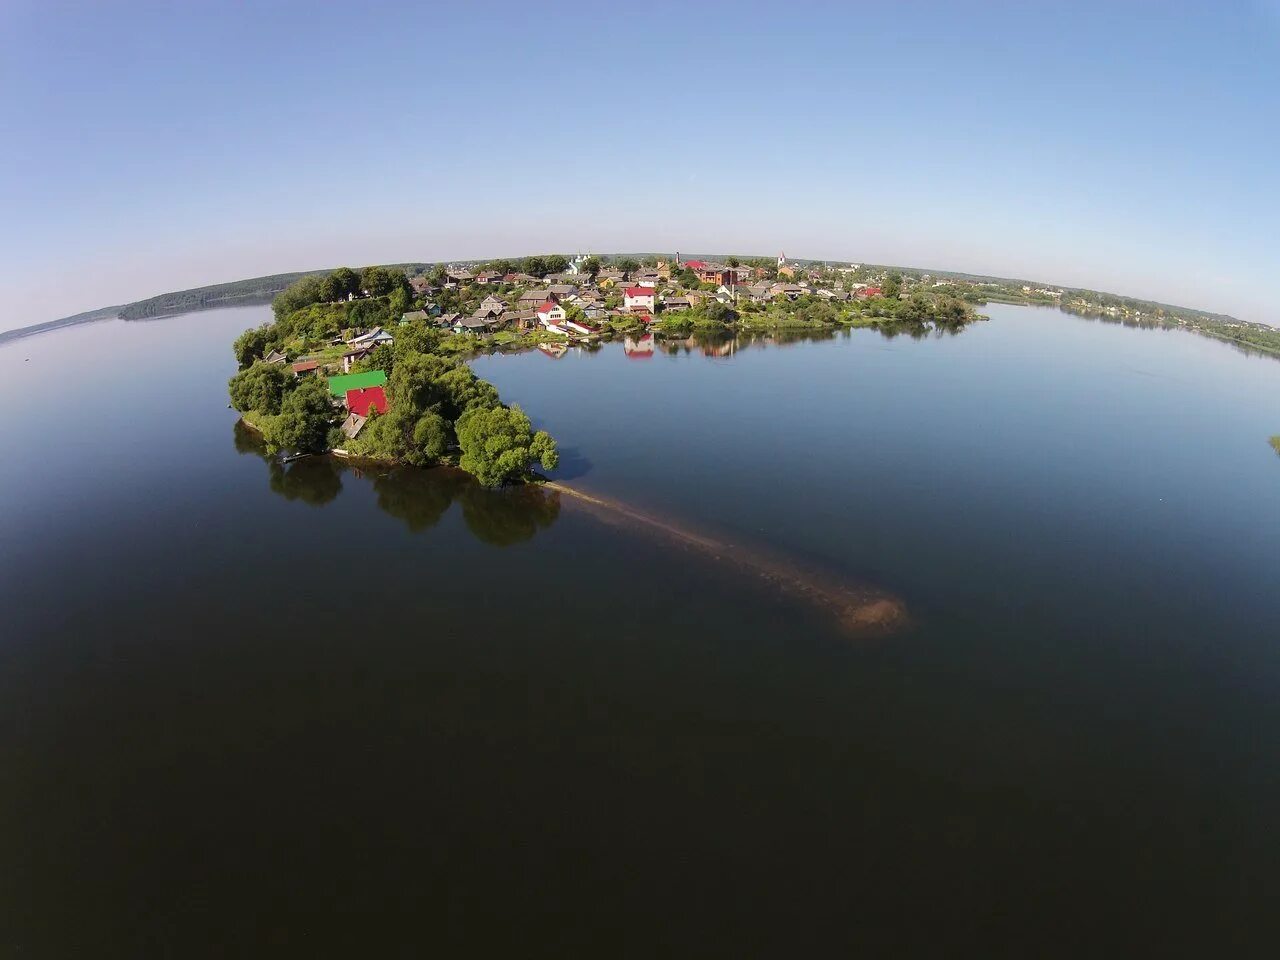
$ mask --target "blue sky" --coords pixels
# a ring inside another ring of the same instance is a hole
[[[842,259],[965,270],[1107,289],[1280,323],[1273,285],[1280,272],[1280,0],[1204,3],[640,4],[617,10],[603,4],[63,3],[0,1],[0,222],[1,329],[174,289],[282,271],[349,264],[581,251],[692,250]]]

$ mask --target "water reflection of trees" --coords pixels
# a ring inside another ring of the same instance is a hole
[[[494,490],[484,488],[465,472],[447,468],[421,469],[409,467],[363,466],[328,456],[308,456],[288,463],[268,454],[258,435],[237,421],[234,433],[234,446],[239,454],[257,454],[267,466],[269,490],[287,499],[318,507],[334,501],[344,488],[344,477],[370,483],[379,509],[400,521],[411,533],[421,533],[436,526],[455,502],[459,504],[464,524],[479,541],[495,546],[507,546],[531,540],[539,531],[550,527],[560,516],[560,493],[533,485]]]
[[[312,506],[322,506],[334,500],[342,490],[341,472],[334,468],[327,457],[307,457],[288,464],[283,464],[273,458],[268,459],[270,489],[290,501],[299,501]]]

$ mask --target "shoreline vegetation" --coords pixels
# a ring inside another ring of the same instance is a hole
[[[836,271],[847,277],[854,266],[864,279],[899,273],[907,284],[949,285],[953,293],[969,304],[1000,303],[1059,306],[1071,313],[1137,326],[1182,329],[1280,359],[1280,329],[1259,323],[1244,321],[1224,314],[1080,288],[1071,288],[1024,280],[954,272],[866,264],[858,265],[803,260],[794,262],[795,269],[803,273]],[[333,271],[324,269],[264,276],[165,293],[130,303],[97,309],[1,332],[0,344],[65,327],[118,318],[128,320],[150,319],[209,309],[264,304],[302,278],[329,274]],[[449,268],[447,264],[405,263],[392,267],[411,275]],[[624,262],[655,262],[658,258],[640,253],[596,258],[608,265]],[[771,262],[760,258],[744,258],[741,263]],[[469,261],[464,265],[478,270],[482,261]]]

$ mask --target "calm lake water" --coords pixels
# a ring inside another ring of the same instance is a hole
[[[265,460],[225,406],[233,335],[270,315],[263,307],[65,330],[0,346],[6,409],[0,472],[0,955],[20,957],[443,956],[929,956],[1272,956],[1280,929],[1280,460],[1265,442],[1280,430],[1280,363],[1178,332],[1133,330],[1034,308],[990,306],[992,320],[957,335],[916,341],[857,330],[822,341],[647,352],[645,346],[482,358],[475,368],[561,440],[564,481],[701,533],[900,596],[912,622],[888,637],[850,638],[821,608],[740,568],[541,491],[486,493],[445,472],[372,474],[313,459],[281,469]]]

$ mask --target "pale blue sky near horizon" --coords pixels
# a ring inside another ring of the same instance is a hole
[[[0,330],[178,289],[279,272],[334,266],[582,251],[712,251],[877,262],[1018,277],[1147,297],[1280,325],[1272,285],[1279,274],[1280,0],[1209,3],[653,3],[621,9],[552,3],[80,3],[0,1],[0,276]]]

